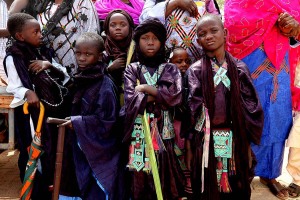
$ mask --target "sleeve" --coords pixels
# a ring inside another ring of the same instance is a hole
[[[208,13],[210,13],[218,15],[220,14],[218,10],[215,5],[214,1],[213,0],[209,0],[207,1],[206,2],[206,9]]]
[[[60,71],[64,74],[64,77],[63,84],[66,84],[70,79],[70,77],[68,73],[67,72],[66,68],[62,66],[62,65],[58,63],[52,58],[52,63],[53,67],[54,67]]]
[[[242,101],[243,111],[245,118],[245,126],[247,135],[251,142],[258,144],[260,143],[264,121],[264,117],[262,108],[251,78],[250,73],[246,65],[241,61],[239,61],[238,66],[240,83],[241,99]]]
[[[165,24],[165,18],[166,6],[167,2],[166,1],[155,4],[155,0],[146,0],[141,14],[139,18],[139,22],[141,23],[147,19],[150,18],[156,18],[160,20],[162,24]]]
[[[126,67],[124,75],[124,90],[125,110],[126,114],[125,123],[125,136],[124,141],[128,140],[130,137],[134,122],[138,114],[143,114],[147,104],[147,95],[144,93],[140,93],[142,92],[135,91],[135,86],[136,88],[138,78],[139,78],[137,74],[137,65],[133,64],[131,64]]]
[[[100,33],[99,22],[98,16],[92,1],[88,0],[84,0],[84,2],[80,7],[81,16],[83,20],[81,20],[82,24],[81,26],[82,28],[82,33],[89,32]],[[87,17],[86,18],[86,19],[83,18]]]
[[[181,104],[182,100],[182,79],[181,74],[178,68],[173,64],[166,64],[164,69],[157,83],[158,86],[157,91],[156,102],[166,106],[169,107],[173,107],[178,105]]]
[[[10,107],[14,108],[21,105],[26,101],[24,101],[25,97],[25,93],[30,89],[24,87],[18,74],[15,67],[12,56],[8,56],[6,59],[6,66],[8,78],[8,85],[6,89],[6,90],[8,93],[12,93],[14,96],[14,98],[10,105]]]
[[[200,76],[200,69],[195,65],[191,67],[190,67],[188,71],[188,88],[189,92],[188,99],[188,106],[190,109],[191,117],[191,121],[192,125],[194,125],[196,116],[196,113],[200,110],[201,106],[203,103],[203,97],[201,87],[201,83],[198,77]]]

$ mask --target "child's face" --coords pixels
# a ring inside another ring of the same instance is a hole
[[[25,42],[35,47],[39,47],[42,42],[42,36],[40,26],[37,20],[33,19],[29,20],[27,20],[21,32],[17,32],[15,36],[17,40]]]
[[[141,36],[139,40],[139,46],[141,51],[144,55],[144,56],[148,57],[152,57],[156,55],[156,54],[159,50],[161,46],[161,42],[159,40],[156,36],[156,35],[151,32],[149,32],[142,35]]]
[[[109,34],[112,39],[116,41],[121,41],[128,37],[129,33],[129,24],[127,18],[123,15],[119,13],[116,13],[112,15],[109,22]]]
[[[170,62],[176,65],[182,74],[184,74],[189,67],[191,63],[191,61],[188,54],[187,55],[187,51],[183,49],[175,49],[177,50],[173,51],[173,56],[170,60]]]
[[[82,69],[87,67],[87,66],[95,64],[102,59],[102,52],[99,52],[96,45],[94,45],[92,41],[88,41],[78,40],[77,42],[76,40],[75,50],[76,62],[77,60],[78,67]]]
[[[223,28],[219,21],[213,18],[207,18],[200,23],[199,22],[197,31],[198,37],[197,42],[202,46],[205,51],[216,54],[215,53],[218,51],[224,51],[225,39],[227,34],[227,30]]]

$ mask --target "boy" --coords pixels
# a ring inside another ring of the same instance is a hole
[[[66,123],[74,132],[73,152],[77,179],[82,199],[122,199],[122,188],[117,188],[117,184],[121,181],[119,174],[119,161],[120,153],[117,141],[118,135],[121,131],[118,132],[117,123],[119,108],[119,101],[117,97],[116,88],[112,81],[103,73],[106,66],[102,61],[102,52],[104,49],[104,44],[102,38],[98,35],[94,33],[84,33],[76,40],[75,51],[78,69],[74,76],[74,96],[72,104],[72,110],[70,120]]]
[[[203,48],[205,55],[188,69],[188,81],[189,93],[188,104],[190,108],[191,114],[192,127],[186,140],[187,154],[187,167],[191,170],[192,186],[195,199],[250,199],[251,192],[250,185],[250,163],[249,148],[250,142],[259,143],[263,124],[263,113],[250,77],[245,64],[231,56],[225,49],[225,44],[227,32],[224,28],[220,18],[214,15],[206,15],[201,18],[197,24],[197,33],[198,37],[197,41]]]
[[[27,146],[30,146],[32,139],[30,120],[36,125],[39,112],[38,107],[41,99],[45,104],[48,102],[45,112],[46,117],[58,114],[47,109],[51,107],[59,106],[58,102],[53,102],[57,96],[61,103],[63,98],[62,86],[49,75],[53,72],[57,72],[57,74],[62,75],[65,79],[61,82],[66,83],[69,78],[62,67],[51,63],[52,59],[51,54],[45,49],[37,49],[41,44],[42,39],[40,26],[36,19],[29,15],[24,13],[17,13],[10,16],[7,23],[7,28],[10,34],[15,40],[7,50],[6,56],[4,60],[4,66],[8,76],[8,81],[7,92],[14,94],[14,98],[10,106],[15,108],[15,118],[17,139],[20,152],[19,161],[20,175],[22,182],[28,158]],[[52,131],[58,132],[55,127],[44,124],[42,132],[41,140],[44,152],[40,158],[41,164],[38,165],[38,171],[34,180],[33,192],[31,198],[34,199],[51,199],[51,186],[53,181],[55,152],[56,150],[56,138]],[[31,116],[30,117],[23,114],[22,105],[25,100],[29,103]],[[37,93],[42,95],[38,97]]]

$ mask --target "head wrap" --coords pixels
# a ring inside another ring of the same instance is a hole
[[[103,27],[106,34],[105,46],[105,50],[110,58],[110,59],[114,60],[119,58],[122,57],[126,57],[127,51],[129,47],[130,43],[132,39],[134,25],[132,17],[125,11],[120,9],[117,9],[110,12],[105,19]],[[109,26],[111,15],[118,13],[119,13],[125,16],[129,24],[129,33],[126,39],[125,38],[125,42],[122,42],[122,43],[114,41],[111,37],[109,33]]]
[[[130,4],[133,6],[131,6],[125,3],[120,0],[97,0],[95,3],[95,7],[96,9],[100,20],[104,20],[108,15],[109,12],[115,9],[121,9],[127,11],[131,16],[133,18],[134,24],[138,25],[139,23],[139,17],[141,13],[144,6],[144,0],[130,0]]]
[[[137,57],[140,63],[147,65],[145,66],[154,67],[158,67],[157,65],[162,64],[160,63],[166,62],[166,55],[165,44],[167,36],[167,34],[166,30],[164,26],[158,19],[154,18],[151,18],[146,20],[137,27],[136,27],[134,36],[133,38],[136,44],[136,49]],[[158,39],[161,43],[161,46],[154,58],[148,58],[144,56],[140,50],[139,45],[140,36],[149,32],[152,32]]]

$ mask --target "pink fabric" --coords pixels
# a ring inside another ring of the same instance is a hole
[[[228,50],[237,58],[241,59],[253,52],[256,49],[263,43],[264,43],[265,52],[274,66],[278,69],[283,60],[286,53],[289,49],[289,45],[288,38],[282,35],[276,25],[276,23],[280,13],[287,12],[290,14],[300,22],[300,4],[299,0],[225,0],[225,26],[228,30],[229,35],[228,46]]]
[[[300,66],[300,46],[296,47],[298,48],[291,48],[290,53],[290,70],[291,82],[292,100],[293,109],[296,111],[300,111],[300,88],[295,86],[294,82],[295,80],[296,73],[296,69],[297,65],[299,70]]]
[[[97,0],[94,4],[98,14],[100,20],[104,20],[109,12],[115,9],[121,9],[126,11],[130,14],[134,21],[134,24],[137,25],[139,24],[139,17],[142,11],[144,5],[144,1],[142,0],[130,0],[130,4],[131,3],[133,7],[130,6],[126,4],[120,0]]]

